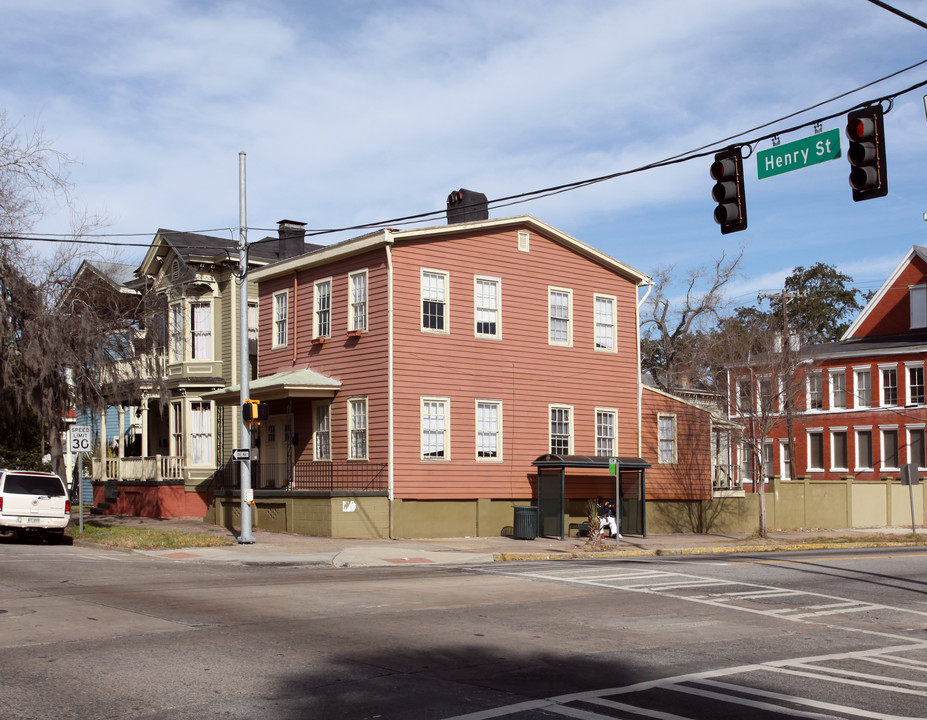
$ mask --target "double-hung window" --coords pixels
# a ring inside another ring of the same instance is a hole
[[[914,464],[920,469],[927,467],[927,446],[925,446],[925,428],[922,426],[908,426],[907,430],[908,440],[908,462]]]
[[[368,411],[367,398],[349,398],[348,403],[349,433],[349,460],[367,459],[368,447]]]
[[[749,378],[743,378],[736,381],[737,407],[738,414],[742,416],[748,416],[752,415],[754,411],[753,392],[751,381]]]
[[[210,302],[191,302],[191,347],[193,359],[212,359],[212,306]]]
[[[611,296],[596,295],[594,299],[595,329],[595,349],[599,351],[616,352],[616,298]]]
[[[909,287],[910,314],[910,328],[915,329],[927,327],[927,285],[919,285]]]
[[[501,338],[501,331],[500,313],[501,301],[500,294],[501,280],[497,278],[481,277],[477,276],[474,280],[475,328],[475,336],[483,338]]]
[[[572,346],[572,290],[552,287],[549,290],[549,345]]]
[[[815,429],[807,431],[808,459],[808,470],[824,471],[824,434],[822,429]]]
[[[617,425],[617,410],[609,408],[598,408],[595,410],[596,416],[596,455],[604,457],[613,457],[616,453]]]
[[[278,292],[273,295],[273,340],[272,345],[274,348],[286,346],[288,341],[288,296],[289,294],[287,290]]]
[[[448,333],[448,307],[447,292],[449,276],[447,272],[432,270],[421,270],[422,331],[436,333]]]
[[[331,278],[319,280],[314,283],[314,301],[313,334],[313,338],[327,338],[331,336],[331,318],[332,284]]]
[[[820,372],[814,372],[808,375],[807,382],[807,408],[810,410],[821,410],[823,407],[823,397],[822,376]]]
[[[925,397],[924,367],[923,363],[913,363],[906,366],[908,385],[908,400],[907,404],[912,405],[924,405]]]
[[[179,457],[184,457],[183,430],[183,406],[182,401],[176,401],[171,404],[171,426],[172,444],[171,451],[172,455]]]
[[[790,480],[792,476],[791,459],[791,453],[788,439],[780,440],[780,457],[781,479],[784,480]]]
[[[675,464],[677,460],[677,449],[676,416],[671,414],[658,414],[658,462],[661,464]]]
[[[191,462],[195,465],[213,465],[213,449],[214,445],[213,436],[212,408],[210,402],[191,402],[191,432],[192,454]]]
[[[184,358],[183,325],[183,315],[182,304],[178,302],[170,305],[169,312],[169,357],[171,362],[182,362]]]
[[[889,367],[880,367],[881,391],[881,406],[895,406],[898,404],[897,371],[895,366]]]
[[[550,419],[550,453],[556,455],[567,455],[572,454],[573,440],[572,415],[573,410],[572,406],[560,405],[551,405],[549,409]]]
[[[331,421],[330,404],[315,404],[314,423],[314,460],[331,460]]]
[[[855,408],[867,408],[871,407],[871,370],[868,368],[858,368],[854,370],[855,384]]]
[[[833,428],[831,431],[831,470],[848,470],[848,455],[847,432],[846,428]]]
[[[363,332],[367,330],[368,306],[368,273],[366,269],[349,275],[350,298],[349,321],[349,330]]]
[[[502,413],[502,405],[501,401],[481,400],[476,400],[476,460],[481,461],[498,461],[502,459],[501,423]]]
[[[872,470],[873,464],[872,437],[872,430],[869,426],[862,428],[856,428],[855,432],[856,456],[856,466],[855,470],[859,471],[864,470]]]
[[[257,355],[258,350],[259,326],[259,305],[255,302],[248,302],[248,313],[247,317],[248,323],[248,333],[249,355]]]
[[[450,460],[448,416],[449,398],[421,398],[421,451],[423,460]]]
[[[830,409],[844,409],[847,407],[846,388],[846,376],[845,371],[840,370],[829,372],[829,381]]]
[[[881,461],[883,469],[899,469],[899,464],[898,431],[897,427],[885,427],[880,428],[881,440]]]
[[[760,414],[768,416],[775,412],[775,404],[774,381],[772,377],[768,376],[764,376],[757,379],[757,397],[759,404],[759,410]]]

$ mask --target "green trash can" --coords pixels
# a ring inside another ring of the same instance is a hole
[[[538,529],[538,506],[514,506],[513,537],[517,539],[533,540],[537,537]]]

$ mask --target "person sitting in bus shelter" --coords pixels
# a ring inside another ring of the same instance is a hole
[[[604,537],[604,529],[607,524],[612,537],[623,537],[620,535],[616,516],[615,504],[609,500],[604,500],[601,498],[596,498],[599,506],[600,528],[600,537]]]

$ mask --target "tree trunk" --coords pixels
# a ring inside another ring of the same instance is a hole
[[[67,483],[67,471],[61,439],[60,433],[57,427],[53,427],[48,432],[48,441],[51,460],[52,471]]]
[[[767,521],[766,502],[765,479],[760,477],[758,481],[759,519],[759,533],[760,537],[765,538],[767,537]]]

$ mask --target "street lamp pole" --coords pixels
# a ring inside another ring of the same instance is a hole
[[[242,544],[252,544],[256,541],[252,533],[252,514],[253,492],[251,481],[251,435],[249,426],[245,423],[242,409],[250,393],[249,381],[250,377],[249,357],[248,298],[247,218],[246,207],[245,152],[239,152],[239,288],[240,398],[239,408],[241,419],[241,447],[247,451],[247,458],[240,463],[241,483],[241,534],[237,541]]]

